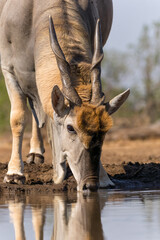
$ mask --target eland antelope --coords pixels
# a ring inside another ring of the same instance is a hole
[[[11,104],[11,108],[10,121],[13,139],[11,157],[8,166],[8,171],[3,181],[9,183],[24,183],[25,179],[23,172],[23,163],[21,154],[22,140],[26,118],[27,101],[28,99],[34,117],[33,124],[33,132],[29,157],[33,161],[37,156],[38,161],[43,161],[43,154],[44,150],[40,135],[39,129],[47,122],[50,142],[52,147],[53,159],[53,177],[54,183],[58,183],[62,182],[66,175],[67,170],[66,163],[67,162],[77,182],[77,188],[79,191],[86,190],[97,190],[98,186],[107,186],[113,184],[104,169],[100,161],[101,151],[102,146],[105,135],[112,125],[112,120],[110,115],[116,111],[123,103],[127,98],[129,94],[129,90],[122,93],[106,103],[101,84],[101,62],[103,58],[103,47],[108,37],[111,28],[113,11],[112,6],[112,0],[1,0],[0,5],[0,44],[1,66]]]

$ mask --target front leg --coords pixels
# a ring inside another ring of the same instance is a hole
[[[43,143],[43,141],[40,130],[38,127],[34,117],[33,116],[32,114],[32,135],[30,143],[30,151],[28,155],[27,156],[27,163],[35,163],[37,164],[42,163],[44,162],[44,158],[43,154],[45,151]]]
[[[4,179],[4,182],[9,183],[16,183],[20,184],[25,182],[25,178],[23,174],[23,170],[24,166],[22,159],[22,141],[25,124],[26,116],[27,105],[26,102],[26,98],[21,90],[13,73],[9,72],[8,71],[3,69],[3,72],[5,79],[7,89],[11,104],[10,122],[12,134],[12,151],[10,160],[8,166],[8,171]]]
[[[100,188],[111,187],[115,186],[115,185],[110,179],[101,162],[100,160],[100,166],[99,181],[99,186]]]

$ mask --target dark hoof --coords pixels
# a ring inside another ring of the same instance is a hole
[[[34,155],[36,154],[33,153],[31,153],[27,155],[27,160],[25,161],[29,164],[35,163],[34,162]]]
[[[36,164],[40,164],[44,163],[44,156],[40,154],[35,153],[31,153],[27,155],[27,160],[25,161],[29,164],[35,163]]]
[[[34,162],[37,164],[41,164],[44,163],[44,156],[40,154],[35,154]]]
[[[4,181],[5,183],[16,184],[24,184],[25,182],[25,176],[16,174],[10,175],[5,174],[7,175],[4,177]]]

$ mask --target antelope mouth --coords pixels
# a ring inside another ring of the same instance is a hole
[[[94,177],[93,176],[85,178],[85,180],[83,180],[81,184],[77,188],[78,191],[87,192],[96,192],[98,190],[99,186],[99,179],[98,177]]]

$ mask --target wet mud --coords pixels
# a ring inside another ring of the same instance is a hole
[[[64,180],[62,184],[54,184],[52,179],[53,175],[53,168],[51,164],[40,164],[38,165],[34,164],[30,164],[24,163],[24,175],[26,179],[25,184],[9,184],[3,183],[3,179],[7,171],[7,164],[1,163],[0,164],[0,193],[4,192],[15,193],[36,193],[49,194],[57,192],[72,191],[76,191],[76,184],[75,180],[73,176],[68,176],[67,180]]]
[[[115,184],[115,189],[125,189],[129,190],[142,189],[160,189],[160,139],[150,139],[148,140],[138,140],[130,141],[132,140],[105,141],[103,148],[102,155],[102,164],[112,180]],[[30,136],[27,135],[24,140],[23,149],[24,169],[24,173],[26,180],[25,185],[9,184],[2,183],[7,170],[8,161],[11,150],[11,142],[10,138],[3,139],[3,142],[0,147],[0,194],[7,192],[11,194],[26,193],[43,193],[52,194],[56,192],[60,192],[69,191],[73,192],[76,191],[76,182],[70,171],[68,174],[67,179],[64,180],[62,184],[56,185],[52,182],[53,171],[51,155],[51,152],[48,145],[46,143],[45,163],[36,165],[37,164],[27,164],[25,161],[27,155],[29,151],[29,140]]]
[[[30,165],[26,163],[24,169],[24,174],[26,178],[26,181],[24,185],[11,184],[7,184],[3,183],[3,178],[7,171],[7,164],[0,163],[0,193],[4,192],[15,193],[44,193],[51,194],[57,192],[72,191],[70,192],[76,191],[76,182],[74,178],[71,174],[66,180],[64,180],[62,184],[55,185],[52,180],[52,174],[53,170],[51,164],[46,164],[38,165],[34,164]],[[160,164],[155,163],[141,164],[137,162],[133,163],[129,162],[128,164],[114,165],[116,164],[110,165],[105,165],[105,168],[110,175],[110,177],[115,184],[115,189],[118,189],[129,190],[127,189],[136,190],[149,188],[154,189],[160,189]]]

